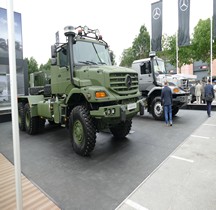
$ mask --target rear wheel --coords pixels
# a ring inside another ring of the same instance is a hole
[[[43,119],[39,117],[37,117],[38,119],[38,125],[37,130],[38,128],[37,132],[40,133],[44,131],[45,125],[45,119]]]
[[[116,139],[122,139],[126,137],[129,133],[131,129],[132,124],[132,120],[131,119],[129,120],[124,121],[126,122],[122,122],[115,126],[116,127],[111,127],[110,130],[113,135]]]
[[[40,117],[37,116],[33,117],[32,118],[29,104],[26,104],[24,108],[25,127],[27,133],[31,135],[33,135],[39,132],[43,131],[45,123],[45,120],[40,118]]]
[[[69,127],[72,144],[72,146],[75,152],[80,155],[85,156],[89,155],[92,150],[94,149],[96,141],[96,129],[92,119],[90,115],[89,111],[86,107],[81,105],[76,107],[71,111],[69,123]]]
[[[161,98],[159,97],[155,97],[151,104],[151,112],[153,116],[156,120],[162,120],[164,119],[164,115],[163,106],[161,104]]]
[[[53,122],[55,121],[49,120],[48,121],[50,125],[55,125],[57,123]]]
[[[21,131],[25,131],[25,121],[24,108],[24,104],[21,102],[19,102],[18,105],[18,116],[19,128]]]
[[[31,117],[31,113],[29,105],[30,104],[26,104],[24,108],[25,122],[25,124],[26,132],[31,135],[36,134],[37,130],[37,118],[35,117]]]

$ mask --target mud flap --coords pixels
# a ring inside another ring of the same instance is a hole
[[[140,115],[144,115],[144,104],[142,100],[139,104]]]

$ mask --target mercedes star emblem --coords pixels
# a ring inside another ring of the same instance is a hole
[[[158,19],[159,19],[161,15],[161,11],[160,8],[156,7],[153,11],[153,19],[157,20]]]
[[[189,0],[180,0],[179,2],[179,6],[181,11],[186,11],[188,9],[189,5]]]
[[[132,83],[132,79],[130,75],[126,75],[125,84],[128,89],[131,87]]]

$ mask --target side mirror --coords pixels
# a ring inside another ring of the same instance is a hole
[[[51,65],[57,65],[57,59],[55,58],[51,58]]]
[[[52,45],[51,48],[51,56],[52,58],[56,58],[57,56],[56,49],[56,45]]]
[[[109,51],[110,59],[113,66],[115,64],[115,60],[113,51]]]

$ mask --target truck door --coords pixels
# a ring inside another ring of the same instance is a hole
[[[139,78],[140,91],[142,91],[146,90],[148,86],[152,85],[153,81],[153,79],[151,71],[151,65],[150,61],[148,61],[140,63],[140,67]]]
[[[52,93],[55,94],[64,94],[67,92],[65,92],[67,88],[71,83],[70,76],[70,72],[68,68],[68,59],[67,54],[64,48],[61,48],[58,53],[59,65],[57,65],[52,68],[51,75],[51,83]]]

